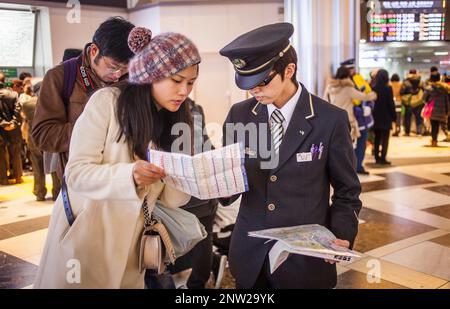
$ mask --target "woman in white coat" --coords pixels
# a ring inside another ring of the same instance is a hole
[[[178,207],[188,203],[190,196],[164,185],[160,180],[165,177],[163,170],[145,160],[148,146],[170,151],[171,143],[176,139],[171,134],[171,127],[177,123],[191,124],[189,110],[184,103],[197,77],[200,56],[194,44],[181,34],[167,33],[151,38],[151,32],[143,28],[136,28],[130,33],[129,45],[136,55],[129,63],[129,83],[101,89],[92,96],[74,127],[70,147],[70,156],[65,172],[69,198],[75,218],[73,225],[69,226],[60,193],[53,210],[46,242],[34,287],[39,288],[144,288],[144,272],[139,272],[139,245],[144,226],[142,204],[145,196],[151,212],[158,198],[165,207]]]
[[[326,100],[330,103],[347,111],[351,129],[351,137],[356,147],[356,140],[361,136],[357,120],[354,114],[353,107],[353,100],[370,101],[375,100],[377,97],[375,92],[364,93],[356,89],[354,84],[350,77],[350,72],[345,66],[341,66],[337,71],[335,77],[328,85],[325,90],[323,97]]]

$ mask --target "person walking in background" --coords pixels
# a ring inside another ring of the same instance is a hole
[[[394,136],[398,137],[401,132],[402,108],[402,104],[400,91],[402,86],[399,75],[395,73],[391,76],[390,85],[392,88],[394,97],[395,107],[397,117],[396,119],[394,132],[393,136]]]
[[[431,133],[432,137],[431,144],[432,147],[438,147],[438,138],[439,128],[440,126],[446,135],[447,133],[447,125],[448,117],[450,114],[450,104],[449,100],[450,90],[450,86],[447,84],[440,81],[440,74],[436,72],[431,74],[429,79],[430,83],[429,88],[425,92],[425,100],[427,103],[427,108],[431,109],[430,117],[431,125]]]
[[[8,88],[0,89],[0,185],[9,185],[8,174],[8,170],[10,173],[10,178],[14,179],[14,183],[17,184],[23,183],[23,177],[22,179],[23,170],[21,154],[22,140],[22,132],[21,130],[22,118],[20,114],[20,106],[17,93]],[[9,157],[9,161],[8,163],[7,157]]]
[[[411,69],[406,79],[403,83],[400,92],[403,106],[405,110],[404,119],[405,136],[410,136],[411,126],[411,118],[413,114],[416,122],[416,134],[421,136],[422,132],[422,122],[421,111],[423,107],[423,86],[421,82],[421,76],[417,72],[417,70]]]
[[[376,75],[374,90],[377,94],[377,99],[376,99],[373,113],[374,119],[374,134],[375,132],[374,151],[375,159],[377,164],[385,165],[389,165],[392,163],[386,160],[388,149],[390,131],[393,123],[396,119],[396,115],[394,99],[392,87],[389,84],[389,76],[387,71],[381,68]]]

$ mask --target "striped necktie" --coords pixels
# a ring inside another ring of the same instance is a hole
[[[282,124],[285,119],[283,115],[280,110],[276,109],[272,112],[270,119],[271,131],[272,135],[272,139],[275,152],[277,153],[279,152],[279,148],[283,138],[284,132],[283,126]]]

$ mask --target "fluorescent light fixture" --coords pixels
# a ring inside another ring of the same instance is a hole
[[[437,56],[446,56],[450,53],[446,51],[444,52],[434,52],[434,55]]]

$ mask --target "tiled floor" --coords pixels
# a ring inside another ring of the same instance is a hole
[[[37,270],[37,265],[33,264],[6,253],[0,250],[0,288],[23,288],[32,284]]]
[[[429,138],[411,138],[391,138],[389,159],[395,164],[387,167],[376,166],[368,155],[367,161],[371,176],[361,176],[363,208],[360,215],[359,233],[355,242],[355,250],[361,252],[362,258],[351,263],[338,265],[338,288],[397,289],[414,288],[450,289],[450,147],[435,149],[422,146],[429,143]],[[0,187],[0,288],[27,288],[32,284],[45,240],[49,218],[53,205],[52,201],[36,202],[31,193],[31,180],[28,176],[25,183],[17,186]],[[226,270],[223,288],[235,288],[235,283],[230,273]],[[177,284],[181,286],[190,272],[177,275]]]
[[[420,272],[432,275],[450,282],[450,247],[445,246],[432,241],[426,241],[391,254],[384,256],[383,260],[389,261],[396,264],[402,265]]]
[[[363,219],[365,222],[359,225],[359,230],[357,238],[355,242],[355,250],[362,252],[366,252],[373,249],[407,238],[434,230],[435,228],[399,217],[390,215],[382,212],[366,208],[363,208],[360,214],[360,219]]]

